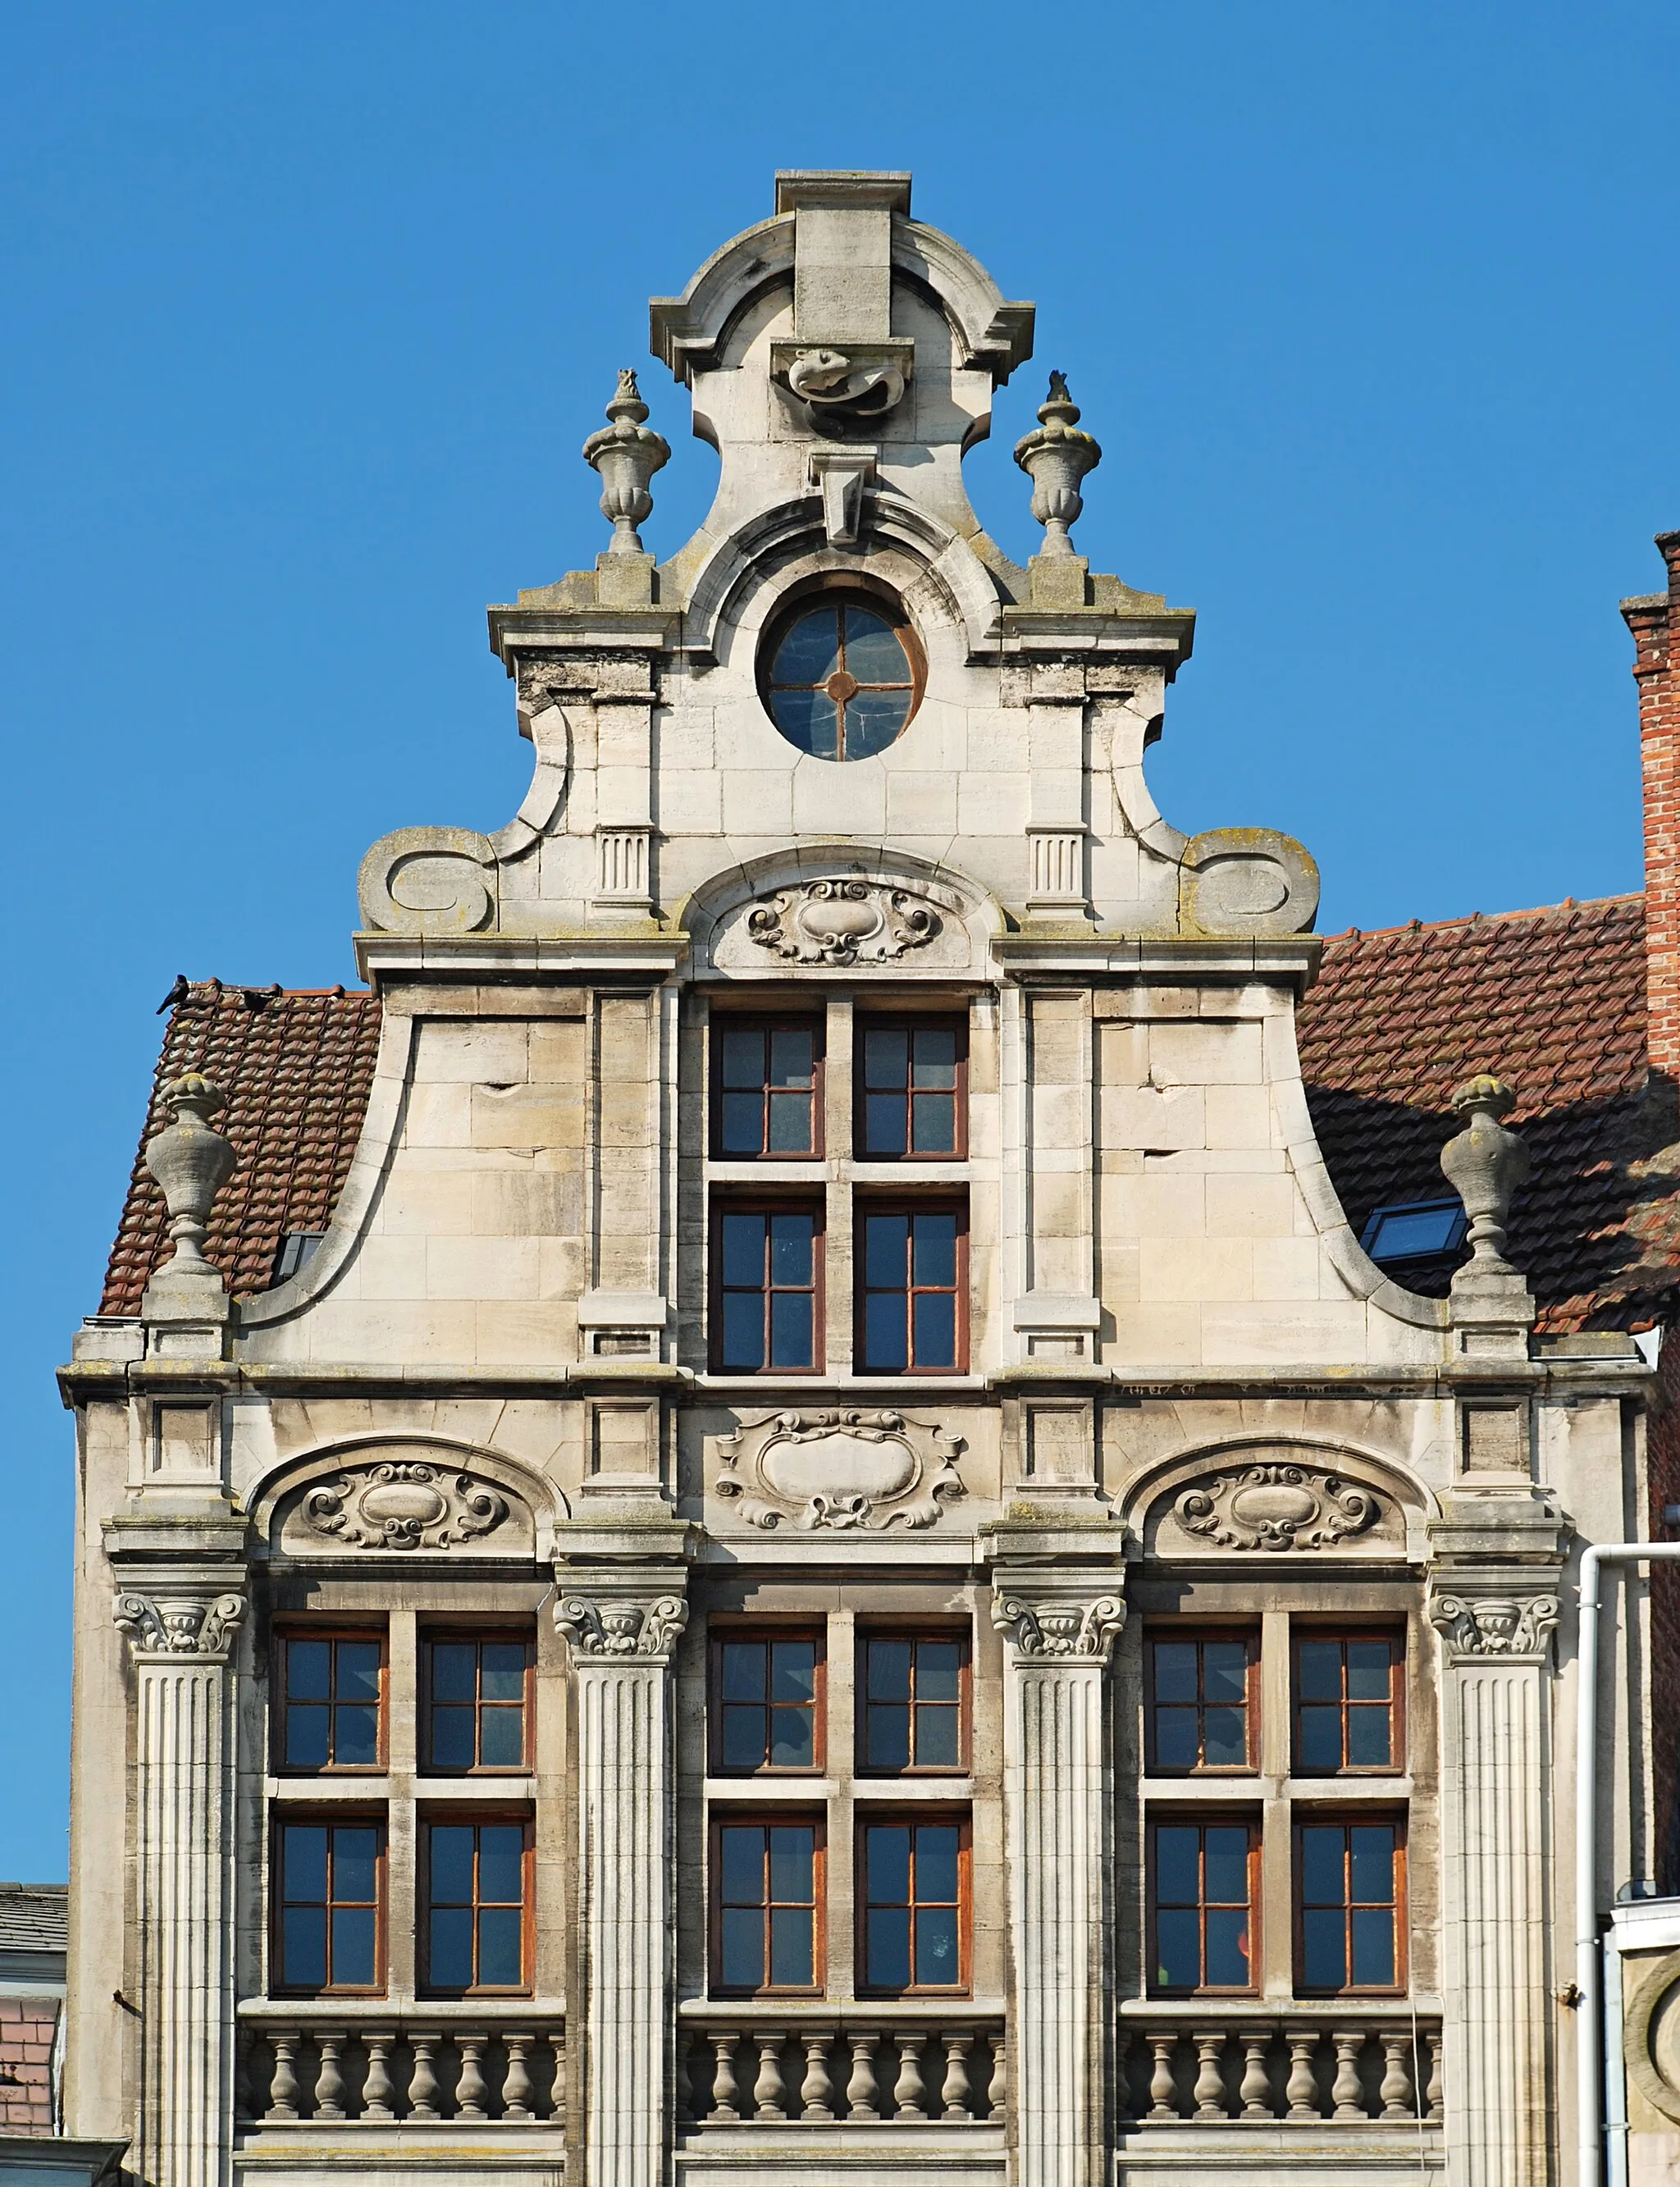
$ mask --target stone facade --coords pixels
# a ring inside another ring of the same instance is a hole
[[[960,468],[1033,331],[967,250],[913,218],[904,176],[781,176],[774,210],[653,308],[653,337],[722,464],[706,523],[664,565],[639,542],[665,446],[630,375],[587,447],[615,533],[598,564],[490,611],[536,763],[530,796],[505,829],[403,829],[363,860],[359,960],[383,1013],[366,1118],[323,1236],[269,1288],[232,1299],[200,1248],[229,1167],[213,1082],[187,1073],[148,1152],[174,1245],[134,1314],[90,1320],[64,1374],[81,1453],[68,2131],[131,2139],[130,2166],[155,2187],[501,2174],[608,2187],[920,2174],[1031,2187],[1242,2176],[1543,2187],[1573,2136],[1569,1922],[1572,1555],[1644,1514],[1646,1360],[1629,1337],[1542,1339],[1503,1226],[1523,1159],[1497,1081],[1472,1081],[1447,1167],[1475,1223],[1449,1299],[1404,1290],[1361,1249],[1314,1139],[1294,1020],[1318,960],[1313,863],[1286,836],[1239,827],[1188,840],[1155,811],[1143,773],[1194,618],[1085,564],[1068,535],[1100,453],[1059,377],[1019,453],[1045,546],[1020,568],[980,530]],[[1609,1621],[1604,1890],[1652,1869],[1653,1767],[1634,1664],[1649,1641],[1637,1581]]]

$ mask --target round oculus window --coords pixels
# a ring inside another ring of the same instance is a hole
[[[896,739],[911,717],[919,695],[920,678],[908,633],[893,621],[883,604],[852,599],[821,598],[790,617],[772,638],[765,685],[766,703],[778,728],[795,746],[819,758],[846,762],[877,755]]]

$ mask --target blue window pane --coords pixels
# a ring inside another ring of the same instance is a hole
[[[317,1768],[325,1766],[328,1757],[329,1709],[323,1704],[297,1705],[292,1702],[286,1710],[285,1746],[287,1763],[295,1767]]]
[[[379,1695],[380,1651],[377,1643],[339,1643],[337,1667],[337,1697],[341,1701],[377,1701]]]
[[[1359,1909],[1351,1914],[1352,1947],[1352,1984],[1363,1987],[1391,1987],[1396,1978],[1393,1916],[1385,1909]]]
[[[810,1214],[778,1214],[770,1218],[770,1265],[772,1281],[778,1285],[806,1285],[812,1282],[814,1219]]]
[[[478,1984],[484,1987],[515,1987],[522,1983],[522,1913],[515,1907],[497,1907],[486,1909],[479,1916],[479,1956]]]
[[[808,1707],[782,1706],[770,1710],[770,1763],[776,1768],[799,1768],[812,1767],[814,1762],[814,1712]]]
[[[865,1280],[870,1287],[902,1290],[907,1281],[910,1217],[901,1214],[870,1214],[865,1218]]]
[[[910,1832],[907,1826],[882,1824],[870,1827],[866,1833],[867,1889],[868,1901],[879,1904],[908,1903],[910,1893]]]
[[[1208,1702],[1242,1703],[1246,1695],[1247,1651],[1241,1643],[1209,1642],[1203,1650],[1204,1695]]]
[[[910,1710],[907,1705],[874,1702],[868,1709],[866,1723],[866,1767],[873,1770],[896,1771],[909,1766]]]
[[[1363,1706],[1351,1708],[1348,1716],[1348,1757],[1350,1765],[1356,1768],[1384,1768],[1391,1764],[1391,1720],[1388,1707]]]
[[[776,1907],[770,1915],[770,1983],[776,1987],[811,1987],[814,1978],[814,1926],[812,1909],[799,1907]]]
[[[810,1826],[774,1826],[769,1830],[769,1894],[773,1902],[808,1902],[812,1900],[815,1834]]]
[[[486,1643],[482,1646],[480,1695],[486,1701],[515,1701],[523,1700],[526,1653],[523,1643]]]
[[[912,1083],[918,1090],[955,1090],[958,1033],[951,1027],[919,1027],[914,1032]]]
[[[916,1881],[918,1902],[954,1902],[958,1897],[958,1830],[951,1825],[923,1825],[916,1832]]]
[[[1162,1825],[1157,1830],[1155,1841],[1157,1899],[1162,1904],[1195,1906],[1200,1901],[1200,1832],[1193,1826]]]
[[[1346,1656],[1347,1695],[1351,1701],[1386,1701],[1390,1695],[1391,1650],[1386,1641],[1356,1641],[1347,1644]]]
[[[720,1833],[720,1882],[722,1903],[744,1906],[761,1907],[765,1896],[765,1836],[761,1826],[725,1827]]]
[[[1413,1257],[1431,1256],[1455,1250],[1462,1237],[1464,1223],[1463,1206],[1458,1202],[1442,1202],[1380,1212],[1366,1230],[1366,1251],[1379,1263]]]
[[[1340,1769],[1342,1717],[1340,1708],[1325,1706],[1303,1706],[1300,1711],[1299,1764],[1303,1773],[1333,1772]]]
[[[954,1094],[916,1094],[913,1105],[912,1152],[930,1155],[948,1154],[956,1151],[956,1109]]]
[[[915,1936],[915,1979],[920,1986],[955,1987],[960,1979],[957,1909],[953,1907],[923,1909],[918,1915]]]
[[[439,1701],[470,1703],[475,1698],[477,1653],[475,1643],[437,1642],[432,1647],[432,1691]]]
[[[869,1909],[866,1920],[866,1982],[874,1988],[900,1989],[909,1986],[911,1971],[910,1948],[911,1919],[907,1909]]]
[[[1209,1707],[1205,1712],[1203,1731],[1204,1762],[1207,1767],[1240,1767],[1246,1760],[1246,1733],[1245,1712],[1228,1707]]]
[[[826,680],[840,666],[840,610],[834,606],[826,605],[812,610],[795,622],[778,645],[773,666],[772,680],[774,684],[818,683]]]
[[[1198,1719],[1194,1709],[1186,1707],[1160,1707],[1155,1712],[1156,1763],[1164,1769],[1194,1768],[1198,1762]]]
[[[722,1099],[720,1128],[722,1154],[752,1157],[762,1151],[763,1099],[761,1094],[726,1093]]]
[[[1344,1833],[1340,1827],[1307,1827],[1301,1830],[1301,1887],[1304,1903],[1340,1907],[1345,1902]]]
[[[480,1761],[484,1768],[510,1768],[520,1767],[525,1760],[524,1717],[522,1707],[498,1706],[486,1709],[481,1720]]]
[[[906,689],[899,691],[858,691],[844,706],[845,756],[854,760],[875,755],[891,745],[904,726],[909,711],[910,692]]]
[[[723,1909],[720,1926],[720,1972],[722,1984],[729,1988],[754,1989],[762,1987],[764,1976],[764,1916],[758,1909]]]
[[[486,1903],[519,1903],[523,1897],[522,1868],[524,1848],[522,1830],[518,1826],[496,1825],[485,1827],[480,1831],[480,1899]]]
[[[429,1974],[431,1985],[442,1989],[465,1989],[472,1985],[472,1914],[467,1907],[444,1909],[434,1909],[430,1915],[429,1932]]]
[[[284,1909],[282,1919],[283,1981],[289,1987],[314,1988],[324,1987],[327,1978],[326,1959],[326,1913],[323,1907],[289,1906]]]
[[[1341,1696],[1342,1650],[1340,1642],[1303,1641],[1299,1648],[1298,1673],[1300,1694],[1303,1700],[1339,1701]]]
[[[322,1902],[327,1897],[327,1830],[323,1826],[291,1824],[284,1826],[284,1893],[287,1902]]]
[[[1248,1922],[1245,1912],[1214,1909],[1206,1914],[1206,1968],[1205,1981],[1209,1987],[1246,1988],[1250,1980],[1248,1956]]]
[[[845,610],[846,667],[862,683],[908,683],[911,668],[901,641],[889,624],[879,616],[854,605]]]
[[[840,706],[821,690],[773,691],[771,702],[772,717],[783,734],[798,748],[815,756],[833,760],[839,757]]]
[[[1200,1986],[1201,1978],[1199,1917],[1194,1909],[1163,1909],[1157,1914],[1157,1982],[1171,1988],[1194,1988]]]
[[[1304,1983],[1308,1989],[1334,1990],[1346,1987],[1345,1918],[1340,1910],[1307,1909],[1301,1916]]]
[[[913,1333],[915,1364],[923,1369],[953,1368],[956,1364],[956,1301],[953,1294],[943,1292],[919,1292],[913,1299]]]
[[[1395,1832],[1390,1825],[1360,1825],[1350,1830],[1351,1900],[1363,1903],[1386,1903],[1393,1896]]]
[[[954,1706],[921,1706],[917,1712],[915,1760],[923,1768],[956,1768],[960,1763],[958,1712]]]
[[[432,1740],[431,1759],[434,1766],[439,1768],[468,1770],[474,1766],[475,1711],[469,1706],[450,1706],[435,1707],[432,1712]]]
[[[294,1640],[287,1643],[287,1684],[289,1697],[326,1701],[329,1691],[330,1643]]]
[[[758,1026],[728,1026],[722,1032],[721,1048],[722,1082],[726,1088],[761,1088],[764,1082],[765,1065],[764,1032]]]
[[[1210,1903],[1247,1903],[1249,1839],[1247,1831],[1240,1827],[1209,1827],[1205,1836],[1205,1884],[1206,1898]]]
[[[902,1094],[868,1093],[865,1098],[865,1155],[883,1158],[907,1152],[907,1122],[905,1100]]]
[[[902,1372],[908,1365],[907,1318],[903,1294],[875,1291],[866,1297],[864,1319],[864,1368],[872,1372]]]
[[[376,1928],[374,1910],[371,1908],[334,1908],[332,1916],[332,1980],[335,1987],[373,1987],[376,1978]]]
[[[722,1648],[721,1679],[723,1699],[736,1701],[762,1701],[767,1695],[767,1644],[757,1641],[726,1641]]]
[[[871,1699],[908,1701],[911,1691],[911,1644],[907,1641],[872,1639],[868,1644],[868,1693]]]
[[[812,1297],[809,1292],[777,1292],[771,1300],[771,1364],[792,1369],[809,1368],[813,1363],[812,1319]]]
[[[722,1303],[722,1366],[727,1370],[749,1372],[760,1370],[764,1363],[763,1304],[761,1294],[734,1292],[725,1294]]]
[[[761,1704],[725,1704],[722,1712],[721,1755],[722,1768],[731,1770],[760,1768],[765,1761],[765,1737],[766,1712]]]
[[[816,1645],[809,1640],[786,1640],[771,1644],[770,1698],[775,1701],[810,1703],[815,1700]]]
[[[867,1028],[864,1037],[864,1077],[866,1089],[902,1088],[907,1083],[909,1040],[907,1030],[891,1027]]]
[[[809,1153],[812,1149],[812,1099],[809,1092],[773,1093],[769,1098],[767,1147],[770,1151],[783,1154]]]
[[[436,1825],[430,1831],[430,1896],[434,1903],[461,1905],[472,1903],[474,1832],[470,1826]]]
[[[335,1712],[334,1761],[340,1767],[371,1767],[378,1764],[378,1707],[358,1704],[338,1708]]]
[[[1197,1697],[1197,1653],[1194,1643],[1157,1642],[1154,1650],[1155,1693],[1159,1700],[1194,1702]]]
[[[913,1269],[913,1279],[920,1286],[953,1287],[957,1279],[957,1218],[954,1213],[926,1213],[914,1218]]]
[[[722,1220],[722,1274],[724,1285],[760,1288],[764,1281],[765,1247],[767,1217],[756,1213],[726,1212]]]
[[[776,1027],[769,1034],[769,1083],[781,1087],[810,1087],[814,1077],[815,1036],[808,1027]]]
[[[917,1656],[917,1692],[919,1700],[926,1702],[955,1702],[960,1699],[961,1650],[957,1644],[952,1642],[924,1641],[919,1644]]]
[[[371,1901],[376,1897],[379,1836],[376,1829],[339,1826],[333,1831],[333,1896],[339,1901]]]

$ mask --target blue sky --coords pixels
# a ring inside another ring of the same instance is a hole
[[[0,264],[5,265],[0,612],[8,799],[4,1328],[0,1876],[64,1875],[73,1447],[50,1377],[98,1289],[173,974],[308,986],[353,979],[354,870],[372,838],[413,822],[497,827],[518,804],[528,765],[482,606],[587,562],[606,537],[578,448],[629,361],[675,449],[646,537],[668,554],[703,513],[716,466],[646,345],[646,296],[676,290],[717,242],[767,212],[777,166],[909,166],[919,215],[956,234],[1038,313],[1037,356],[997,401],[995,439],[968,466],[981,519],[1016,555],[1037,537],[1009,451],[1059,364],[1105,450],[1078,537],[1093,562],[1201,612],[1152,767],[1159,802],[1178,825],[1276,824],[1301,837],[1323,867],[1326,930],[1613,893],[1639,885],[1634,700],[1617,597],[1660,584],[1652,531],[1680,524],[1680,289],[1674,274],[1680,21],[1668,4],[1283,0],[811,10],[298,0],[284,10],[35,2],[11,10],[0,46]]]

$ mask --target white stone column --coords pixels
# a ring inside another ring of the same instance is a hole
[[[1435,1571],[1429,1613],[1441,1638],[1443,1659],[1441,1796],[1447,2144],[1450,2187],[1547,2187],[1551,2090],[1548,1809],[1551,1799],[1549,1639],[1559,1613],[1555,1594],[1537,1591],[1544,1573],[1444,1568]]]
[[[992,1619],[1007,1638],[1003,1793],[1014,1985],[1012,1999],[1014,2187],[1093,2187],[1104,2176],[1111,2015],[1110,1887],[1112,1797],[1107,1673],[1114,1641],[1126,1619],[1119,1592],[1066,1591],[1044,1575],[998,1572]]]
[[[129,2167],[152,2187],[225,2187],[231,2162],[234,2053],[233,1897],[233,1648],[246,1606],[242,1593],[158,1588],[157,1592],[122,1591],[115,1599],[115,1621],[130,1639],[136,1673],[136,1804],[140,2071],[135,2140]]]
[[[681,1592],[635,1597],[604,1590],[562,1593],[554,1616],[570,1644],[577,1691],[578,1915],[581,1926],[585,2137],[584,2177],[587,2187],[662,2187],[674,2066],[671,2006],[674,1929],[673,1792],[669,1666],[688,1612]]]

